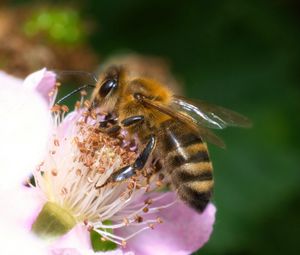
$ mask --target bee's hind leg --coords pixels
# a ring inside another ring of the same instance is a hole
[[[155,147],[156,143],[156,139],[154,135],[149,136],[149,140],[144,149],[141,153],[137,158],[133,164],[123,167],[112,174],[105,183],[105,184],[101,185],[101,187],[105,186],[107,183],[112,182],[120,182],[125,180],[135,175],[136,175],[137,171],[143,169],[147,162],[149,157],[152,153]]]

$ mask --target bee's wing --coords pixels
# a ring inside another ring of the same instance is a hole
[[[75,82],[75,85],[77,81],[80,85],[86,84],[89,84],[94,85],[97,81],[95,74],[89,72],[76,70],[52,70],[56,75],[57,80],[61,82]]]
[[[224,142],[216,135],[211,131],[206,128],[199,125],[199,123],[196,123],[192,117],[183,112],[179,111],[173,107],[164,105],[144,98],[142,101],[144,104],[165,114],[185,124],[189,128],[196,133],[204,140],[218,146],[222,148],[226,147],[225,146]]]
[[[179,96],[174,96],[173,99],[172,106],[179,111],[188,114],[193,120],[197,124],[206,127],[216,129],[223,129],[229,126],[240,127],[250,127],[252,124],[250,120],[246,117],[240,114],[220,106],[215,105],[202,101],[195,101]]]

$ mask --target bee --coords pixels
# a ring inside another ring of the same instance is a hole
[[[116,126],[125,129],[130,136],[137,135],[139,146],[142,150],[134,162],[115,171],[109,178],[106,183],[120,182],[132,177],[145,168],[146,164],[157,158],[162,165],[161,170],[170,177],[171,185],[177,192],[179,198],[200,213],[205,209],[211,198],[214,184],[213,175],[213,169],[207,146],[207,142],[221,147],[225,146],[222,140],[209,129],[223,129],[230,126],[248,127],[252,124],[249,119],[238,113],[203,101],[194,101],[174,94],[170,88],[149,76],[144,76],[134,72],[130,72],[126,66],[113,66],[107,68],[99,77],[92,93],[91,100],[93,107],[98,107],[106,112],[114,114],[117,118]]]
[[[197,102],[174,94],[167,86],[151,78],[131,74],[124,66],[111,66],[100,76],[90,99],[94,105],[108,112],[114,113],[118,119],[118,125],[127,130],[129,135],[136,135],[140,144],[144,148],[133,164],[121,168],[111,175],[108,182],[118,182],[123,181],[137,174],[137,171],[142,170],[150,158],[160,159],[162,166],[162,170],[170,176],[171,183],[177,192],[180,199],[199,212],[203,212],[211,198],[214,183],[213,178],[213,169],[206,142],[214,144],[221,147],[225,146],[222,140],[209,129],[221,129],[231,126],[247,127],[251,125],[249,119],[233,111],[201,101]]]

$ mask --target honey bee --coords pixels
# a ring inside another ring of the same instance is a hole
[[[118,119],[118,125],[127,130],[130,135],[136,134],[143,150],[133,164],[123,167],[112,174],[108,182],[119,182],[136,175],[137,171],[142,170],[150,158],[159,158],[162,164],[162,168],[170,177],[172,185],[175,189],[180,199],[196,210],[202,212],[210,200],[213,188],[213,168],[210,160],[206,141],[221,147],[225,147],[223,141],[207,128],[221,129],[231,126],[247,127],[251,125],[249,119],[233,111],[201,101],[197,102],[173,94],[171,90],[163,84],[151,78],[130,74],[126,67],[118,66],[110,66],[100,77],[92,94],[91,99],[94,105],[106,111],[115,113]]]
[[[154,159],[159,159],[162,165],[161,170],[169,176],[172,184],[180,199],[199,212],[203,212],[211,198],[214,184],[213,177],[213,169],[206,142],[214,144],[221,147],[225,146],[222,140],[209,129],[223,129],[230,126],[249,127],[251,123],[248,118],[233,111],[201,101],[195,101],[173,94],[172,90],[163,84],[151,78],[133,74],[124,66],[110,66],[99,77],[91,96],[92,107],[99,107],[105,111],[114,114],[118,120],[116,126],[127,130],[129,135],[137,135],[140,145],[143,149],[133,164],[121,168],[114,172],[109,178],[107,182],[120,182],[134,176],[145,167],[145,165]]]

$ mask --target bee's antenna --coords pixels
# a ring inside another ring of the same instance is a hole
[[[95,88],[96,86],[94,85],[89,84],[82,86],[72,91],[63,97],[59,99],[56,103],[59,104],[66,99],[74,94],[83,90],[87,88],[91,88],[89,87]]]
[[[94,88],[97,86],[93,85],[90,85],[97,82],[97,80],[96,76],[92,73],[86,72],[87,71],[69,70],[62,70],[64,71],[58,70],[54,70],[52,71],[56,74],[58,81],[66,77],[78,77],[83,78],[86,80],[85,81],[81,83],[86,83],[86,85],[84,85],[72,91],[60,99],[56,102],[58,104],[74,94],[83,90],[90,87]]]

